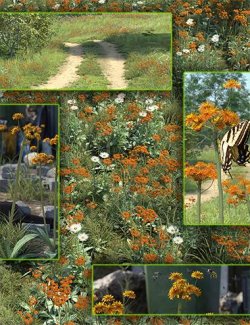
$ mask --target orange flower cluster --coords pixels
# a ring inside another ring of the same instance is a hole
[[[216,107],[213,103],[205,102],[200,105],[198,114],[192,113],[186,116],[186,126],[190,128],[194,131],[198,132],[208,123],[214,127],[220,130],[224,129],[227,126],[233,126],[239,123],[239,116],[234,112],[230,110],[226,109],[220,109]]]
[[[171,273],[169,277],[170,280],[174,281],[173,285],[172,286],[169,291],[168,296],[171,301],[175,298],[184,300],[191,301],[192,297],[190,296],[195,295],[198,297],[201,296],[202,292],[201,291],[198,287],[194,285],[189,283],[185,278],[184,280],[182,273],[174,272],[176,273]],[[203,277],[198,277],[195,279],[200,279]]]
[[[58,307],[62,307],[70,298],[71,290],[71,285],[73,282],[74,276],[70,275],[68,277],[62,278],[59,282],[59,283],[54,280],[48,278],[47,280],[47,284],[43,283],[42,285],[44,293],[46,294],[48,299],[51,299],[54,304]]]
[[[150,223],[155,221],[158,216],[154,210],[152,209],[148,209],[141,206],[137,206],[136,208],[136,212],[137,216],[141,218],[144,223]]]
[[[24,134],[24,135],[27,140],[31,140],[35,139],[37,140],[41,140],[41,134],[42,130],[41,127],[32,125],[30,122],[22,127]]]
[[[37,153],[35,157],[32,160],[32,164],[43,165],[45,165],[53,163],[54,159],[54,156],[53,155],[49,155],[45,153]]]
[[[238,177],[234,180],[224,180],[222,183],[224,190],[228,195],[227,201],[229,204],[236,205],[247,201],[250,193],[250,180],[246,179],[243,177]]]
[[[213,234],[212,236],[212,240],[214,240],[218,245],[223,246],[225,250],[229,257],[235,260],[249,263],[250,261],[250,255],[248,247],[249,247],[250,232],[249,228],[245,227],[237,227],[236,231],[234,234],[230,235],[225,235]]]
[[[88,307],[89,303],[89,299],[88,297],[78,296],[78,300],[77,301],[74,305],[75,308],[79,310],[86,310]]]
[[[186,167],[185,169],[185,173],[186,177],[191,178],[195,181],[197,182],[201,182],[206,180],[213,179],[213,180],[217,178],[217,173],[215,165],[212,163],[197,162],[195,165],[191,165]]]
[[[241,83],[236,80],[232,79],[231,79],[227,81],[223,84],[223,86],[224,88],[229,89],[235,88],[236,89],[240,89],[241,87]]]
[[[24,313],[21,311],[16,312],[18,313],[22,320],[23,324],[28,325],[32,325],[34,321],[34,319],[32,315],[30,314],[32,313],[26,312]]]
[[[124,306],[122,302],[115,300],[113,296],[111,295],[106,295],[102,298],[101,302],[96,303],[94,307],[93,308],[93,313],[96,314],[123,314],[124,312]]]

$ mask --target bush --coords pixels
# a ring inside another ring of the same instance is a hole
[[[49,16],[34,13],[29,15],[13,14],[6,13],[0,15],[0,55],[11,57],[15,56],[19,52],[27,53],[29,50],[36,52],[40,50],[49,40],[52,34],[51,27],[51,21]]]

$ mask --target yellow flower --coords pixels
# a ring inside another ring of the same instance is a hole
[[[15,113],[14,115],[13,113],[12,119],[15,120],[20,120],[24,118],[24,115],[21,113]]]
[[[191,277],[197,279],[203,279],[204,278],[204,274],[202,272],[198,271],[194,271],[193,273],[192,271]]]
[[[107,295],[103,296],[102,301],[106,303],[109,303],[114,301],[114,296],[109,294],[110,295]]]
[[[0,132],[3,131],[5,131],[7,128],[7,126],[5,125],[0,125]]]
[[[123,292],[123,296],[131,299],[135,299],[136,297],[135,292],[131,290],[127,290]]]
[[[178,272],[174,272],[170,274],[169,279],[173,281],[177,281],[178,280],[183,279],[183,274]]]
[[[15,128],[14,126],[11,130],[11,134],[13,135],[16,135],[20,130],[20,129],[17,125]]]

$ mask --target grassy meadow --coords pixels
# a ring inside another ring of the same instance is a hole
[[[78,70],[79,79],[71,85],[70,89],[101,90],[108,89],[108,81],[102,72],[98,59],[101,55],[100,46],[92,41],[98,39],[115,44],[125,60],[125,77],[128,83],[128,89],[162,90],[171,88],[171,16],[167,14],[122,14],[115,14],[59,14],[51,14],[52,37],[46,46],[38,53],[17,54],[14,58],[4,58],[0,56],[0,88],[17,89],[27,89],[45,83],[49,78],[57,73],[68,55],[67,50],[64,46],[64,42],[78,43],[83,46],[84,59]]]

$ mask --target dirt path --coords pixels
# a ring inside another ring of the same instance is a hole
[[[67,47],[69,52],[69,55],[64,63],[56,75],[52,77],[45,83],[36,87],[33,87],[33,89],[61,89],[67,87],[68,87],[79,78],[77,71],[83,59],[83,49],[82,45],[75,43],[64,43],[65,47]]]
[[[202,186],[202,190],[209,188],[209,189],[202,193],[201,200],[202,203],[205,202],[212,200],[214,198],[218,197],[218,189],[217,180],[215,180],[212,185],[212,181],[208,181],[204,182]],[[192,207],[196,202],[196,193],[192,194],[186,194],[185,197],[185,204],[187,208]],[[227,180],[225,179],[230,179],[230,176],[225,174],[222,170],[222,181]],[[250,167],[245,167],[248,168],[246,175],[247,178],[250,174]]]
[[[128,85],[126,80],[124,76],[125,72],[125,60],[123,56],[119,53],[115,45],[111,43],[99,40],[94,40],[95,43],[99,44],[102,50],[103,54],[103,56],[99,58],[99,62],[103,70],[103,72],[110,84],[110,89],[123,89],[127,88]]]

